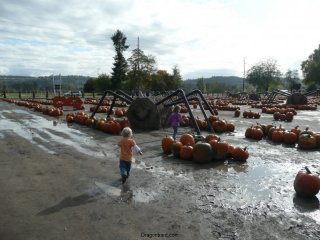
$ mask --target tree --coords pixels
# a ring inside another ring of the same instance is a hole
[[[122,84],[126,79],[126,74],[128,65],[126,60],[123,55],[123,52],[129,47],[126,43],[126,39],[127,39],[123,33],[119,30],[117,30],[115,34],[111,37],[113,44],[115,48],[116,54],[114,58],[115,62],[113,63],[114,67],[111,69],[113,70],[111,78],[112,85],[112,89],[114,90],[120,88],[121,88]]]
[[[95,81],[96,83],[95,79],[91,78],[89,79],[88,79],[84,85],[83,90],[85,92],[91,93],[95,91]]]
[[[314,84],[320,84],[320,44],[317,50],[316,48],[313,53],[313,54],[310,55],[307,60],[303,61],[301,65],[301,69],[303,73],[304,80],[302,81],[308,86]]]
[[[297,90],[300,89],[301,85],[299,82],[298,70],[290,70],[290,69],[285,73],[284,78],[286,85],[287,88],[290,89],[291,93],[293,90]]]
[[[112,84],[111,80],[109,76],[105,74],[100,74],[96,80],[95,83],[95,90],[101,92],[103,92],[109,89],[111,89]]]
[[[198,89],[202,92],[204,92],[205,88],[205,84],[203,76],[202,78],[199,78],[196,83],[197,89]]]
[[[131,86],[131,88],[141,89],[142,88],[146,89],[150,88],[151,84],[151,75],[156,72],[155,64],[156,66],[156,61],[154,56],[150,55],[145,55],[143,51],[141,49],[137,48],[132,51],[132,55],[131,56],[128,60],[130,71],[128,74],[128,81],[127,85]]]
[[[177,89],[181,87],[182,85],[182,77],[179,69],[177,65],[175,66],[174,67],[172,71],[173,72],[172,74],[174,89]]]
[[[269,60],[263,61],[253,66],[249,69],[247,74],[246,81],[256,87],[258,91],[268,91],[270,87],[274,87],[274,88],[278,86],[280,82],[281,73],[278,69],[278,68],[276,60],[272,59],[267,59]]]

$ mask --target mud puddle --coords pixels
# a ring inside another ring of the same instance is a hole
[[[4,137],[3,131],[10,132],[19,136],[42,148],[50,154],[56,154],[55,148],[59,145],[71,147],[75,149],[79,152],[85,154],[98,158],[105,158],[108,154],[108,145],[101,146],[98,142],[94,141],[93,137],[81,131],[68,126],[67,124],[63,123],[58,119],[49,120],[41,116],[36,115],[34,112],[30,112],[26,110],[14,109],[16,110],[4,110],[0,111],[0,137]],[[20,114],[24,116],[15,121],[11,116],[16,114]],[[106,151],[97,151],[98,146]],[[112,152],[110,151],[112,156]]]

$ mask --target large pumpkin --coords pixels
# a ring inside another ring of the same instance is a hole
[[[194,146],[195,142],[195,141],[192,135],[188,134],[183,134],[182,136],[181,134],[180,141],[183,145],[187,145]]]
[[[167,136],[163,138],[162,139],[162,144],[161,142],[162,149],[165,154],[170,154],[172,151],[172,145],[174,142],[174,140],[172,136]]]
[[[314,174],[311,173],[309,169],[305,166],[305,170],[300,170],[296,176],[294,182],[294,188],[297,194],[302,196],[305,197],[310,197],[314,196],[319,192],[320,188],[320,179],[318,175]]]
[[[202,163],[207,163],[211,161],[212,159],[212,148],[210,144],[208,143],[203,142],[199,142],[195,144],[193,150],[193,159],[195,162]]]
[[[308,150],[316,148],[317,144],[317,140],[316,139],[312,134],[308,133],[303,133],[299,135],[298,140],[298,144],[299,148]]]
[[[296,133],[291,131],[290,132],[286,131],[285,133],[284,131],[283,139],[284,143],[289,144],[294,144],[296,143],[298,138]]]
[[[225,120],[218,120],[212,123],[212,128],[213,126],[214,131],[221,133],[226,131],[227,129],[227,124]]]
[[[228,155],[229,145],[227,142],[223,141],[214,141],[214,140],[210,142],[210,144],[212,147],[212,156],[213,160],[225,160]]]

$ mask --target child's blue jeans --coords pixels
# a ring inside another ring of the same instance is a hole
[[[172,134],[173,139],[176,139],[176,136],[178,131],[178,127],[173,127],[173,136]]]
[[[131,168],[131,161],[128,161],[120,160],[119,165],[120,173],[122,177],[129,177]]]

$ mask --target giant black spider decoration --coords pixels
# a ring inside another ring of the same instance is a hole
[[[200,129],[195,119],[190,107],[189,102],[191,100],[197,101],[199,105],[204,118],[208,125],[210,131],[213,132],[212,126],[208,118],[203,105],[209,110],[212,115],[215,115],[212,109],[204,97],[200,90],[194,90],[186,94],[181,88],[169,94],[158,101],[154,103],[149,97],[138,97],[134,99],[126,93],[120,90],[113,91],[107,90],[104,93],[96,107],[91,116],[93,118],[106,96],[109,95],[113,96],[113,98],[107,117],[110,117],[111,112],[115,104],[117,99],[121,100],[129,104],[127,115],[129,121],[133,129],[148,130],[157,130],[161,127],[166,126],[166,119],[171,109],[170,107],[177,104],[185,104],[192,123],[198,136],[202,136],[201,135]]]

